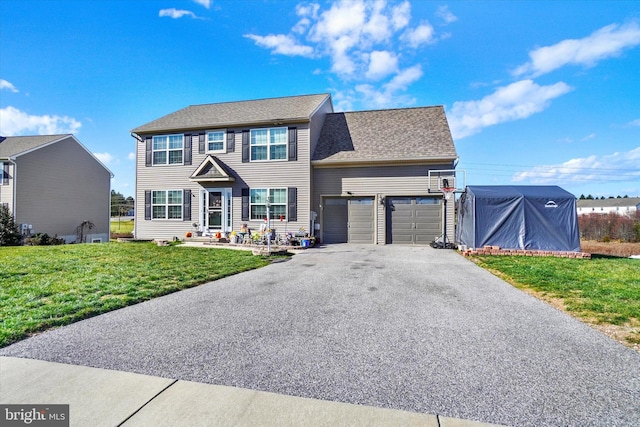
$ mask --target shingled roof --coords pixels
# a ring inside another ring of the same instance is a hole
[[[190,106],[133,129],[134,133],[148,133],[162,131],[174,131],[186,129],[206,129],[233,126],[264,124],[271,124],[275,122],[293,122],[308,121],[313,113],[330,95],[326,94],[316,94],[255,100],[196,105]]]
[[[54,135],[17,136],[5,137],[0,137],[0,158],[7,158],[15,156],[22,153],[27,152],[39,147],[72,135],[69,134],[56,134]]]
[[[457,156],[443,106],[337,113],[327,114],[318,144],[312,158],[313,164],[322,164],[360,162],[381,162],[404,161],[437,160],[454,161]]]

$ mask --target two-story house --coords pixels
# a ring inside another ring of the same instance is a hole
[[[108,242],[110,225],[110,182],[113,175],[76,137],[70,134],[60,135],[47,135],[0,137],[0,203],[6,206],[22,229],[23,234],[46,233],[52,236],[56,235],[69,243],[78,241],[77,229],[83,222],[88,221],[93,224],[93,228],[85,230],[81,240],[88,242]]]
[[[334,113],[330,94],[318,94],[190,106],[133,129],[132,133],[137,143],[135,236],[140,239],[181,237],[196,227],[202,233],[239,231],[244,223],[254,230],[263,225],[269,203],[273,227],[278,233],[293,232],[303,229],[317,236],[322,242],[385,243],[428,243],[443,232],[442,197],[428,170],[442,170],[442,176],[454,179],[454,165],[457,157],[443,107],[430,107],[339,113]],[[449,203],[449,231],[453,236],[453,203]]]

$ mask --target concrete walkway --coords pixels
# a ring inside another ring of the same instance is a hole
[[[412,412],[304,398],[238,388],[162,378],[139,374],[11,357],[0,357],[0,404],[69,404],[70,426],[172,426],[341,426],[413,426],[436,427],[481,427],[489,424]],[[4,414],[0,414],[0,421],[4,420]]]

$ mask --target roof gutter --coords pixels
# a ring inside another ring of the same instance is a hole
[[[321,168],[324,167],[346,167],[350,166],[357,167],[364,167],[374,165],[382,165],[387,166],[414,164],[434,164],[446,162],[447,163],[451,162],[454,163],[454,168],[458,161],[458,157],[445,156],[447,157],[426,157],[422,158],[400,159],[395,158],[373,159],[369,160],[365,159],[353,160],[348,159],[340,160],[315,160],[310,162],[312,166]]]
[[[258,121],[245,123],[238,123],[234,122],[226,123],[217,123],[203,126],[201,125],[196,126],[188,125],[172,128],[143,129],[137,128],[130,132],[134,138],[138,139],[140,134],[153,134],[173,132],[183,133],[193,131],[201,131],[224,128],[238,128],[258,126],[281,126],[289,124],[295,124],[310,123],[310,117],[299,117],[297,118],[278,118]]]

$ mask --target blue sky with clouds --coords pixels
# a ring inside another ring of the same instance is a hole
[[[113,189],[133,196],[135,183],[134,141],[129,130],[189,105],[314,93],[331,93],[337,111],[439,105],[445,106],[460,159],[458,168],[466,170],[467,184],[557,184],[575,194],[640,196],[640,1],[395,1],[169,0],[126,1],[122,0],[3,0],[0,5],[0,135],[73,133],[114,172]]]

